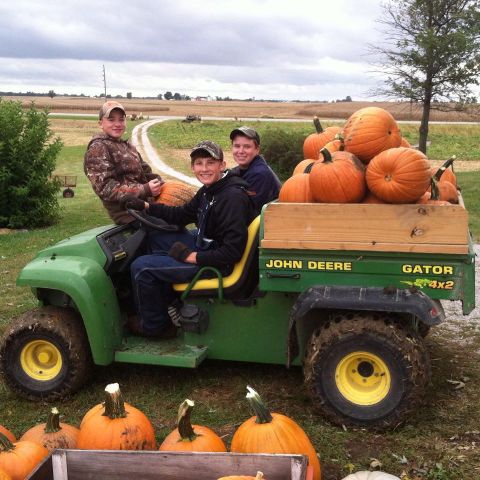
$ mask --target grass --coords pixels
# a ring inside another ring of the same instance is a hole
[[[399,476],[404,471],[413,479],[438,480],[473,480],[480,477],[480,418],[478,411],[480,404],[480,371],[477,366],[480,360],[480,333],[477,318],[454,323],[449,322],[433,330],[427,341],[432,361],[432,383],[427,392],[428,403],[412,417],[406,426],[380,434],[360,429],[343,429],[331,425],[314,413],[304,385],[300,368],[286,369],[282,366],[255,365],[230,362],[206,361],[196,370],[120,364],[95,368],[89,383],[75,396],[57,402],[63,421],[78,425],[82,417],[89,408],[103,400],[103,389],[107,383],[119,382],[126,400],[144,411],[152,422],[159,442],[174,428],[178,405],[187,397],[196,401],[193,423],[208,425],[220,434],[228,445],[237,426],[251,415],[245,399],[246,385],[250,384],[259,391],[271,409],[291,416],[306,430],[320,455],[324,480],[338,480],[353,471],[368,469],[372,459],[380,460],[383,470]],[[29,290],[15,287],[15,280],[20,269],[41,249],[75,233],[111,222],[83,173],[84,144],[63,147],[56,170],[78,176],[74,199],[63,199],[59,194],[59,201],[62,207],[62,220],[56,225],[43,229],[0,235],[0,266],[2,295],[0,301],[0,332],[12,318],[37,304]],[[220,122],[183,125],[168,122],[155,129],[155,142],[165,148],[179,149],[183,151],[201,138],[211,138],[220,141],[228,149],[228,133],[235,124],[215,125]],[[17,398],[0,382],[0,422],[19,436],[30,427],[45,420],[51,405],[41,401],[34,403]],[[480,232],[478,204],[479,173],[459,172],[458,177],[477,237]],[[464,388],[455,389],[456,381],[463,381]],[[268,126],[253,124],[261,131]],[[290,128],[303,128],[295,124]]]

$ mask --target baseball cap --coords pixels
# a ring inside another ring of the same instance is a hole
[[[223,161],[223,152],[220,146],[214,142],[208,140],[204,140],[195,145],[192,150],[190,156],[193,157],[196,152],[203,151],[205,152],[213,158],[217,160]]]
[[[246,126],[241,126],[241,127],[234,129],[230,134],[230,139],[233,140],[236,135],[242,135],[254,140],[257,144],[258,145],[260,145],[260,137],[258,133],[253,128]]]
[[[112,110],[116,109],[120,109],[124,114],[125,115],[126,113],[124,108],[119,102],[113,101],[106,101],[102,106],[99,113],[99,117],[100,121],[103,117],[108,117],[112,111]]]

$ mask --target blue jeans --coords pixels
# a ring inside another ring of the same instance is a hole
[[[139,317],[141,330],[148,335],[154,335],[163,331],[171,322],[167,308],[177,297],[172,287],[172,283],[183,283],[191,280],[201,267],[197,265],[184,263],[176,260],[167,254],[170,247],[175,241],[181,241],[194,251],[198,250],[195,246],[196,234],[186,230],[182,232],[156,232],[148,238],[153,253],[138,257],[131,265],[131,278],[136,309]]]

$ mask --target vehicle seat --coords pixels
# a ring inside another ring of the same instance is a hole
[[[248,228],[248,235],[247,244],[240,260],[235,265],[231,274],[222,278],[223,292],[225,296],[231,297],[243,287],[254,274],[257,278],[254,284],[258,284],[258,235],[260,223],[260,214],[250,224]],[[219,280],[216,276],[215,278],[210,278],[198,279],[190,291],[190,294],[199,295],[216,295],[219,288]],[[178,292],[184,292],[191,283],[173,284],[174,290]]]

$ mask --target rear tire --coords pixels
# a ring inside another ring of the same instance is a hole
[[[79,389],[87,379],[92,365],[90,348],[84,327],[80,315],[72,309],[48,306],[29,311],[17,318],[7,329],[0,342],[0,371],[5,379],[8,386],[19,395],[29,399],[54,399],[63,397]]]
[[[304,365],[305,382],[319,412],[335,424],[353,425],[383,429],[401,424],[422,403],[425,391],[430,379],[430,363],[428,353],[421,337],[407,326],[384,314],[375,314],[359,312],[333,314],[326,323],[314,331],[307,347]]]

